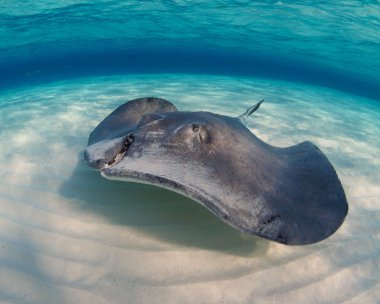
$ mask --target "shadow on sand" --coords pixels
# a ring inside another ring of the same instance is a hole
[[[239,256],[263,256],[267,250],[268,241],[252,236],[241,233],[220,220],[202,206],[190,199],[178,194],[155,186],[126,182],[110,181],[101,177],[99,173],[89,168],[79,161],[71,177],[63,183],[59,190],[60,194],[70,199],[73,203],[78,202],[80,207],[105,217],[110,221],[119,225],[124,225],[142,232],[161,240],[189,247],[195,247],[220,251]]]

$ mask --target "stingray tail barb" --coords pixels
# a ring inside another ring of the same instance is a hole
[[[261,100],[261,101],[254,105],[248,108],[244,113],[239,116],[238,115],[238,119],[242,121],[242,122],[246,122],[244,121],[259,108],[262,102],[264,102],[264,99]]]

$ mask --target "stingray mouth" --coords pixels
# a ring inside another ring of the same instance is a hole
[[[86,148],[83,152],[82,156],[85,163],[91,167],[97,170],[102,170],[113,166],[120,162],[127,154],[129,148],[135,139],[135,135],[129,132],[125,137],[109,140],[104,140],[91,145]]]
[[[127,152],[127,151],[132,143],[135,139],[135,135],[131,133],[128,134],[128,135],[123,138],[122,143],[121,149],[119,151],[110,161],[106,163],[106,167],[104,168],[107,168],[117,164],[118,163],[123,159]]]

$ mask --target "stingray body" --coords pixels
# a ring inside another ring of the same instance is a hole
[[[148,183],[176,191],[197,201],[221,219],[241,231],[257,235],[278,242],[293,245],[311,244],[326,238],[335,232],[343,222],[348,210],[348,206],[343,188],[334,169],[326,157],[314,144],[307,142],[285,148],[278,148],[265,143],[258,138],[245,127],[241,119],[208,112],[192,112],[178,111],[174,105],[162,99],[154,98],[143,98],[130,101],[119,107],[100,123],[90,135],[88,145],[83,154],[85,162],[90,166],[100,171],[103,177],[110,179]]]

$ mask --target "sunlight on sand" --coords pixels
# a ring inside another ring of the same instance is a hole
[[[371,303],[380,298],[380,140],[380,105],[373,101],[322,88],[258,79],[179,75],[126,76],[89,78],[6,92],[0,95],[0,146],[0,179],[0,299],[16,303],[194,303],[194,296],[197,303],[321,303]],[[250,128],[261,139],[273,145],[282,147],[309,140],[317,144],[333,164],[345,188],[350,210],[344,225],[329,239],[310,246],[290,247],[240,233],[229,227],[196,203],[175,193],[145,185],[108,181],[80,162],[80,152],[86,145],[89,132],[117,106],[128,100],[144,96],[156,96],[170,100],[181,110],[201,110],[236,116],[263,97],[266,101],[248,122]]]

